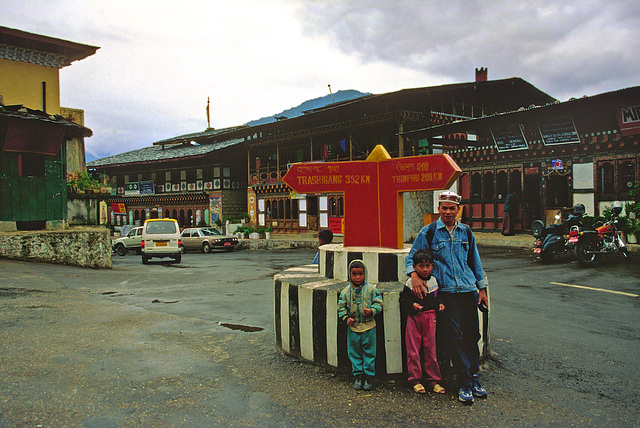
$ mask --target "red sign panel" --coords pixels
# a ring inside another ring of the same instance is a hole
[[[328,221],[329,229],[335,234],[343,234],[343,219],[340,217],[330,217]]]
[[[124,203],[112,203],[111,205],[113,213],[118,214],[126,214],[126,210],[125,205]]]
[[[344,246],[361,246],[395,248],[403,248],[403,217],[401,193],[409,191],[448,189],[460,174],[460,169],[450,156],[442,154],[391,159],[382,146],[377,146],[366,161],[360,161],[324,163],[299,163],[292,165],[282,180],[298,193],[331,192],[343,192],[345,196],[344,223]]]

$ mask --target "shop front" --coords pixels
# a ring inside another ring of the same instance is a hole
[[[249,204],[249,212],[255,211],[257,215],[255,219],[259,228],[265,228],[270,227],[273,233],[295,234],[309,232],[317,232],[322,229],[331,229],[335,236],[343,234],[344,198],[341,193],[298,194],[293,192],[285,183],[265,186],[255,186],[250,190],[248,198]],[[251,204],[253,193],[255,197],[255,205]]]

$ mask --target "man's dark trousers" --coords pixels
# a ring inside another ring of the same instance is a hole
[[[443,337],[460,386],[472,386],[472,375],[479,373],[479,353],[478,342],[480,338],[478,314],[477,310],[478,292],[456,293],[446,293],[439,290],[438,294],[445,307],[444,311],[440,313],[442,323],[438,326],[444,328]]]

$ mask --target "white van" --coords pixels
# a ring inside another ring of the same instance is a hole
[[[179,263],[181,260],[181,252],[180,231],[178,223],[175,219],[164,218],[162,219],[152,219],[146,220],[143,226],[141,245],[142,263],[146,265],[151,257],[160,257],[158,258],[170,257]]]

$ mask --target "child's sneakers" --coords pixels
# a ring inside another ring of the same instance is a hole
[[[353,388],[357,390],[362,390],[363,388],[363,384],[362,379],[363,378],[357,377],[353,385]]]
[[[373,388],[373,386],[369,379],[365,378],[364,382],[363,387],[362,389],[365,391],[371,391]]]

